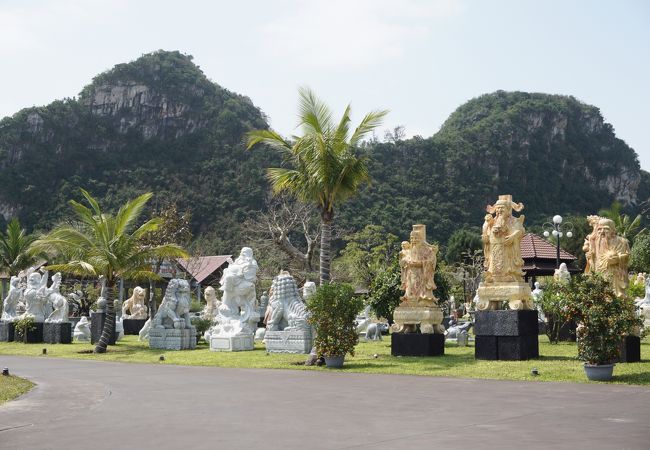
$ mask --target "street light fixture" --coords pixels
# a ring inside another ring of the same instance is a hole
[[[559,215],[555,215],[552,219],[552,223],[548,222],[544,223],[543,226],[544,230],[543,235],[547,238],[553,235],[556,239],[556,268],[559,268],[560,264],[560,238],[566,234],[566,237],[571,238],[573,237],[573,224],[570,222],[565,222],[563,225],[563,218]],[[568,227],[568,231],[563,231]]]

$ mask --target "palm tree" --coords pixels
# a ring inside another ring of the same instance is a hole
[[[330,278],[330,251],[332,223],[334,218],[335,208],[339,203],[355,194],[363,183],[370,180],[366,158],[356,156],[355,151],[363,138],[380,125],[388,111],[374,111],[367,114],[354,131],[350,134],[350,105],[346,107],[342,117],[338,123],[334,122],[329,108],[308,88],[300,88],[299,93],[299,125],[303,136],[294,136],[291,143],[272,130],[254,130],[247,133],[248,150],[260,143],[266,144],[280,151],[287,167],[267,169],[267,177],[271,184],[274,194],[286,192],[306,203],[315,203],[319,209],[321,217],[320,270],[320,285],[327,283]]]
[[[48,269],[84,276],[104,276],[106,280],[107,294],[107,312],[101,337],[95,348],[95,353],[105,353],[115,327],[115,313],[112,299],[116,283],[119,278],[132,279],[149,279],[158,277],[151,269],[152,261],[157,258],[188,257],[187,253],[181,248],[174,244],[143,246],[141,242],[142,237],[158,228],[160,219],[152,219],[133,229],[152,193],[144,194],[124,204],[114,216],[103,212],[98,203],[88,192],[82,189],[81,191],[90,208],[73,200],[69,202],[74,211],[77,221],[71,224],[61,224],[49,233],[34,242],[32,246],[35,250],[43,251],[53,256],[63,257],[67,262],[51,265]]]
[[[17,218],[13,218],[7,226],[6,233],[0,232],[0,270],[6,271],[9,275],[13,275],[31,266],[36,262],[38,255],[32,254],[28,249],[36,239],[36,235],[26,233],[25,229],[22,229]],[[3,297],[6,290],[6,279],[2,279],[2,285]]]
[[[12,275],[30,267],[36,261],[37,256],[29,252],[29,247],[36,239],[36,235],[26,233],[25,229],[22,229],[17,218],[13,218],[7,226],[6,233],[0,232],[0,269],[5,270]]]
[[[599,211],[599,215],[611,219],[615,224],[617,233],[629,240],[631,245],[636,236],[647,231],[647,228],[641,228],[642,217],[640,213],[633,219],[626,214],[622,214],[622,206],[620,202],[615,201],[610,208]]]

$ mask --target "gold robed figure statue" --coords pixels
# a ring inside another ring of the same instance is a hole
[[[479,285],[478,292],[479,301],[477,306],[479,310],[498,309],[503,301],[508,301],[511,310],[534,309],[530,295],[530,288],[523,278],[523,260],[521,256],[520,243],[525,233],[523,223],[526,216],[512,217],[512,211],[521,212],[524,208],[524,204],[512,202],[512,195],[500,195],[496,203],[486,207],[487,214],[484,219],[482,230],[482,237],[484,252],[484,281]]]
[[[587,261],[585,273],[599,273],[610,282],[617,296],[623,296],[628,286],[628,267],[630,252],[629,242],[626,238],[617,235],[615,223],[611,219],[595,216],[588,216],[588,221],[592,227],[592,231],[586,238],[583,247]]]
[[[399,255],[399,262],[401,270],[401,289],[405,292],[401,299],[401,303],[394,312],[394,319],[393,332],[416,332],[419,324],[421,333],[444,333],[444,328],[441,324],[443,316],[442,311],[438,305],[438,300],[434,297],[433,292],[436,288],[434,278],[437,262],[438,246],[426,242],[426,226],[421,224],[415,224],[410,235],[410,241],[402,242],[402,249]]]

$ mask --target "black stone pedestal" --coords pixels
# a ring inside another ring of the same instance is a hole
[[[95,344],[99,341],[101,337],[106,315],[106,313],[102,312],[91,312],[91,344]],[[109,342],[109,345],[115,345],[116,339],[116,333],[114,332],[112,337]]]
[[[72,324],[68,322],[64,323],[45,323],[43,329],[43,342],[51,344],[56,344],[60,343],[65,344],[70,344],[72,341]]]
[[[524,360],[539,357],[538,330],[538,315],[536,310],[514,311],[509,309],[502,311],[476,311],[474,329],[475,337],[475,358],[487,360]]]
[[[127,335],[138,335],[141,330],[148,319],[123,319],[122,324],[123,322],[124,334]]]
[[[440,334],[401,333],[395,333],[391,335],[391,352],[392,356],[437,356],[444,355],[444,347],[445,339],[444,335]]]
[[[11,342],[15,340],[15,323],[13,322],[0,321],[0,342]]]
[[[43,343],[43,333],[44,325],[41,321],[41,323],[34,323],[34,328],[27,332],[26,336],[23,336],[17,329],[15,335],[15,341],[29,343]]]
[[[641,341],[640,337],[636,336],[626,336],[620,347],[620,356],[618,362],[624,363],[641,362]]]

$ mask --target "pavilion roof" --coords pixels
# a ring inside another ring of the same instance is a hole
[[[218,255],[214,256],[206,256],[194,257],[187,259],[177,259],[178,265],[196,280],[200,284],[211,275],[219,269],[230,260],[232,255]]]
[[[521,255],[524,260],[530,259],[545,260],[556,260],[557,252],[556,246],[537,235],[532,233],[527,233],[522,239],[520,243]],[[577,257],[561,249],[560,250],[560,260],[568,263],[577,260]]]

